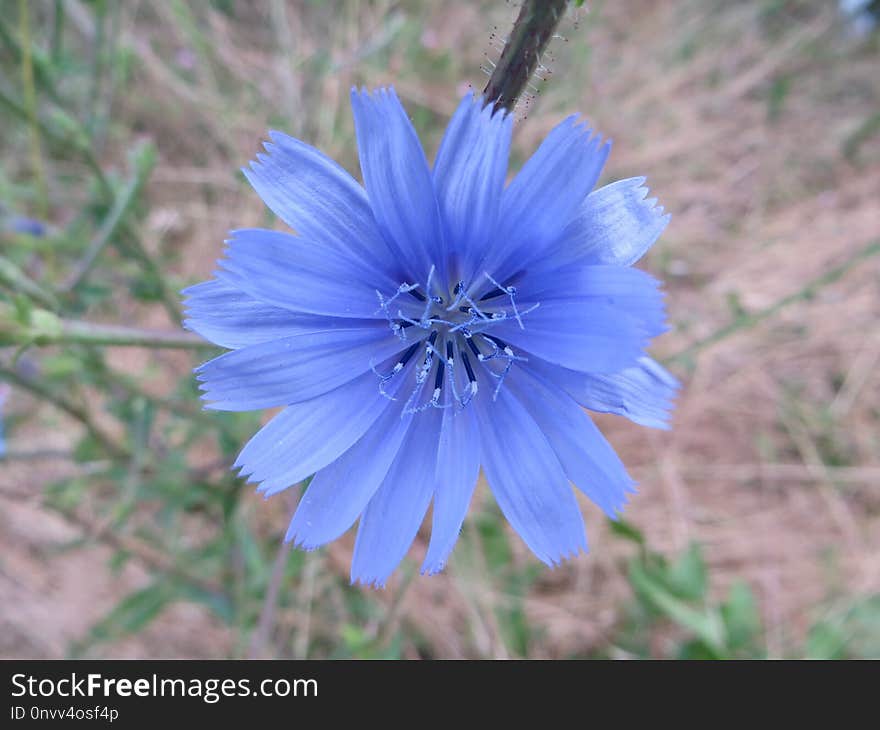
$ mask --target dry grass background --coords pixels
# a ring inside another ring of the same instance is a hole
[[[850,36],[830,2],[627,0],[600,3],[565,20],[551,49],[550,77],[519,114],[513,160],[518,166],[560,118],[578,109],[615,141],[606,180],[644,173],[674,221],[641,266],[666,279],[672,331],[657,343],[658,356],[677,354],[746,312],[763,310],[854,255],[880,233],[880,137],[860,134],[880,105],[877,44]],[[759,598],[768,654],[779,657],[818,618],[854,596],[880,592],[880,256],[756,326],[744,328],[672,365],[684,384],[670,433],[651,432],[610,416],[598,420],[641,484],[626,517],[643,530],[652,548],[671,555],[698,540],[710,566],[713,596],[744,578]],[[150,214],[143,227],[148,246],[175,254],[181,283],[207,276],[228,228],[265,222],[266,212],[235,171],[253,155],[269,126],[301,137],[357,171],[347,92],[352,85],[394,83],[432,156],[447,118],[465,86],[483,87],[483,54],[496,55],[489,34],[505,31],[516,9],[500,2],[252,2],[234,1],[234,16],[204,6],[196,17],[175,3],[125,2],[118,42],[132,53],[133,82],[108,101],[113,122],[156,141],[161,159],[149,186]],[[10,463],[1,467],[0,655],[59,656],[126,591],[145,583],[150,565],[132,561],[118,574],[106,568],[114,539],[93,522],[73,523],[42,507],[39,487],[71,467],[63,462]],[[598,511],[584,502],[592,554],[540,576],[524,600],[528,619],[541,635],[532,656],[557,658],[608,647],[631,591],[621,566],[633,547],[611,536]],[[405,592],[397,582],[377,598],[389,606],[381,629],[417,633],[441,657],[507,655],[493,609],[508,600],[480,565],[455,560],[443,577],[415,579]],[[244,641],[201,607],[176,603],[140,634],[101,647],[101,654],[116,656],[228,656]],[[144,372],[150,390],[162,394],[168,376],[191,367],[185,355],[116,350],[111,361],[130,372]],[[322,596],[322,585],[347,572],[354,537],[350,535],[311,557],[298,592]],[[244,507],[257,531],[270,536],[284,531],[288,506],[247,496]],[[116,302],[122,322],[171,327],[164,309],[123,299]],[[316,611],[286,610],[276,617],[280,625],[319,627],[335,615],[332,604]],[[63,420],[44,414],[42,423],[20,431],[63,448]],[[96,31],[85,5],[65,2],[75,31],[85,46]],[[102,157],[123,160],[125,138],[109,135]],[[518,542],[515,561],[525,566],[534,560]],[[661,632],[656,638],[658,656],[675,636]],[[85,535],[92,539],[76,551],[60,549]],[[426,546],[424,532],[413,549],[418,557]],[[256,654],[286,653],[261,644]]]

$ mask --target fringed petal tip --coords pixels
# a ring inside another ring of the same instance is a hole
[[[442,563],[429,565],[425,562],[420,569],[420,575],[428,577],[439,574],[445,570],[447,563],[443,561]]]
[[[359,585],[365,588],[376,590],[381,590],[385,588],[387,583],[387,578],[382,578],[363,576],[356,576],[352,575],[350,578],[350,585],[355,586]]]
[[[573,560],[582,554],[586,556],[589,552],[589,548],[585,538],[583,544],[576,547],[576,548],[554,556],[536,555],[541,562],[548,566],[551,570],[561,566],[564,563]]]
[[[285,534],[283,543],[289,545],[295,549],[307,552],[314,552],[325,544],[325,542],[315,543],[308,540],[306,536],[300,535],[292,521]]]
[[[353,85],[350,90],[350,96],[353,103],[360,100],[374,102],[379,102],[387,100],[389,98],[399,101],[395,89],[393,85],[375,87],[371,89],[368,86],[364,85],[359,87]]]

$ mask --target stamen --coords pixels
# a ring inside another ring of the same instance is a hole
[[[482,302],[507,294],[507,293],[504,289],[496,287],[480,298],[479,301]]]
[[[514,353],[512,349],[509,345],[499,338],[495,336],[484,333],[481,333],[482,337],[490,341],[503,351],[507,355],[512,358],[515,357]]]
[[[497,399],[498,395],[503,384],[504,380],[509,373],[515,361],[527,362],[527,358],[515,355],[513,349],[505,342],[501,339],[492,335],[481,333],[481,336],[488,341],[494,346],[495,350],[492,355],[488,356],[486,360],[501,358],[506,361],[501,373],[495,373],[490,370],[491,374],[499,380],[493,394],[493,401]]]
[[[461,397],[458,392],[455,376],[455,369],[454,346],[451,340],[447,340],[446,345],[446,363],[448,367],[448,372],[450,387],[453,397],[462,409],[467,405],[468,401]]]
[[[407,349],[389,373],[381,373],[376,369],[375,365],[371,363],[370,367],[373,373],[377,375],[380,379],[379,390],[380,394],[390,400],[397,400],[386,392],[386,384],[396,375],[401,372],[412,357],[419,348],[420,343],[416,343]]]
[[[435,394],[439,394],[442,387],[445,365],[443,360],[438,360],[434,383]]]
[[[485,279],[495,287],[479,296],[479,305],[471,297],[465,281],[457,281],[452,290],[451,302],[447,307],[445,287],[433,288],[436,271],[432,265],[424,285],[401,283],[392,297],[387,298],[377,291],[381,311],[385,314],[392,332],[403,340],[407,339],[407,329],[415,327],[430,333],[410,346],[390,372],[384,374],[371,367],[380,379],[380,392],[386,396],[387,383],[405,368],[420,347],[424,347],[423,361],[415,368],[414,385],[403,409],[403,413],[416,413],[431,407],[465,407],[478,393],[478,381],[471,357],[484,364],[491,375],[497,379],[493,399],[497,398],[505,378],[509,373],[514,362],[527,360],[515,354],[514,349],[500,338],[486,333],[494,325],[514,317],[523,330],[523,317],[538,307],[538,302],[521,311],[516,302],[517,289],[511,282],[518,279],[523,272],[518,272],[504,286],[485,271]],[[391,304],[402,295],[408,293],[415,300],[423,303],[419,315],[412,311],[412,306],[396,308],[396,315],[392,315]],[[422,394],[436,359],[432,397],[423,400]],[[460,394],[461,376],[455,372],[456,358],[461,359],[467,378],[467,384]],[[443,396],[444,378],[448,378],[450,395],[446,405],[440,405]],[[510,304],[492,303],[486,310],[483,303],[503,296],[509,297]],[[456,333],[467,343],[467,347],[453,337]],[[498,360],[503,361],[497,365],[491,363]],[[409,317],[402,309],[409,309]]]
[[[514,316],[519,324],[520,329],[525,329],[519,312],[517,308],[515,298],[517,291],[516,287],[512,286],[503,286],[492,277],[488,272],[484,272],[484,276],[495,285],[496,289],[500,290],[509,297]]]
[[[403,414],[411,414],[420,412],[430,407],[448,407],[440,405],[444,367],[442,356],[438,361],[438,369],[435,377],[434,390],[430,400],[420,406],[414,406],[421,394],[434,360],[434,354],[440,355],[434,347],[440,332],[434,329],[425,344],[426,355],[422,365],[416,377],[416,384],[403,409]]]
[[[484,359],[484,355],[480,351],[473,339],[474,338],[466,338],[465,340],[471,350],[481,363]]]
[[[516,292],[516,288],[512,286],[512,282],[516,281],[523,275],[524,271],[520,270],[508,279],[508,283],[503,286],[497,283],[493,278],[489,277],[490,281],[495,284],[495,288],[491,290],[482,296],[479,301],[484,301],[506,295],[511,295],[511,289],[514,295]]]
[[[406,339],[402,326],[391,313],[389,307],[401,294],[408,293],[412,294],[418,298],[421,295],[415,291],[419,286],[416,284],[401,283],[394,295],[387,299],[383,295],[380,291],[376,290],[377,295],[380,307],[375,313],[382,311],[389,323],[390,328],[393,333],[402,340]]]
[[[451,311],[460,304],[465,291],[464,282],[460,280],[455,286],[453,290],[454,298],[452,302],[449,306],[446,311]]]
[[[466,352],[461,352],[462,358],[467,373],[468,379],[471,384],[476,383],[476,377],[473,369],[469,359]]]
[[[434,330],[429,337],[425,347],[426,353],[423,363],[417,375],[417,383],[420,384],[426,380],[432,364],[433,362],[434,345],[439,334],[437,330]]]

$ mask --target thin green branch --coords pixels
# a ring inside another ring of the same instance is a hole
[[[0,285],[27,296],[42,306],[55,310],[58,306],[58,302],[52,293],[47,291],[31,279],[17,266],[11,261],[0,255]]]
[[[82,424],[91,436],[104,450],[108,455],[115,459],[127,459],[129,455],[128,449],[124,446],[119,444],[94,421],[88,410],[69,400],[41,382],[23,377],[13,369],[0,365],[0,380],[4,380],[52,404]]]
[[[154,395],[141,388],[132,377],[108,368],[104,368],[99,375],[104,381],[117,386],[126,391],[129,396],[140,397],[152,403],[157,407],[182,418],[202,423],[214,427],[233,439],[239,438],[237,432],[223,421],[216,417],[216,413],[208,412],[197,406],[192,405],[189,401],[179,400]]]
[[[112,207],[115,203],[116,195],[113,186],[101,167],[90,145],[86,132],[78,121],[59,108],[54,110],[51,123],[38,116],[38,122],[45,137],[58,147],[75,151],[93,174],[101,190],[101,195]],[[158,267],[143,245],[136,229],[129,220],[123,219],[120,225],[120,232],[126,235],[124,243],[122,235],[112,240],[121,253],[137,260],[144,268],[149,277],[156,281],[161,291],[162,301],[172,321],[177,322],[181,319],[176,295],[168,286]],[[26,109],[0,89],[0,105],[26,122],[28,118]]]
[[[182,331],[155,330],[63,319],[48,310],[34,308],[22,310],[0,303],[0,346],[39,346],[75,344],[97,346],[126,346],[171,349],[209,349],[213,346],[194,334]]]
[[[78,263],[73,269],[63,285],[63,291],[69,291],[80,285],[93,267],[98,257],[111,240],[117,235],[131,209],[137,200],[140,193],[156,162],[155,150],[151,144],[145,143],[138,146],[132,154],[133,170],[131,177],[120,195],[116,196],[112,207],[97,234]]]
[[[40,217],[45,219],[48,214],[48,190],[40,147],[40,133],[36,111],[36,98],[30,34],[29,8],[27,0],[20,0],[18,5],[22,53],[21,59],[23,95],[29,130],[29,151],[31,159],[31,165],[36,183],[38,194],[38,212]]]
[[[61,332],[55,337],[38,340],[34,343],[39,345],[54,344],[77,344],[115,346],[129,346],[150,348],[191,349],[209,349],[215,347],[195,334],[181,331],[161,331],[113,325],[97,324],[79,321],[68,320],[62,322]]]
[[[859,263],[880,253],[880,239],[874,239],[846,261],[810,281],[799,290],[778,300],[770,306],[755,312],[742,314],[727,325],[688,346],[676,354],[664,359],[665,364],[689,362],[698,353],[740,331],[749,329],[770,318],[793,303],[813,298],[823,287],[837,281]]]

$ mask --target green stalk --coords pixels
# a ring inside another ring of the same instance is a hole
[[[151,348],[182,349],[196,350],[209,349],[215,347],[197,335],[186,332],[152,330],[122,326],[97,324],[79,321],[62,321],[62,329],[58,336],[37,340],[35,344],[43,345],[50,344],[78,344],[112,346],[129,346]]]
[[[48,215],[48,190],[40,147],[40,130],[37,122],[35,85],[34,80],[34,69],[32,59],[29,14],[29,10],[27,0],[19,0],[19,17],[22,53],[21,59],[22,71],[23,95],[29,130],[29,148],[32,170],[35,177],[38,193],[38,216],[44,220]]]
[[[32,309],[22,312],[0,302],[0,346],[42,346],[75,344],[98,346],[126,346],[152,348],[200,350],[215,347],[198,336],[189,332],[153,330],[116,325],[100,324],[74,320],[66,320],[45,309]]]

